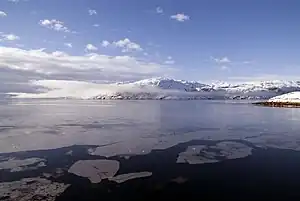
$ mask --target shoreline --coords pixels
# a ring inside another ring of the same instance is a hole
[[[277,107],[292,108],[300,108],[300,101],[299,103],[297,102],[256,102],[251,104],[259,106],[272,107]]]

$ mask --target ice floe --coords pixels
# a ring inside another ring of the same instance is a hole
[[[48,201],[54,201],[56,198],[58,196],[66,190],[69,185],[70,184],[65,184],[61,183],[53,182],[49,180],[41,178],[26,178],[19,181],[8,182],[0,183],[0,200],[11,201],[35,201],[39,200]]]
[[[120,166],[119,162],[114,160],[82,160],[78,161],[69,168],[68,172],[71,173],[75,174],[75,175],[87,178],[92,182],[90,183],[97,183],[101,182],[102,179],[112,178],[117,172],[119,170],[119,166]]]
[[[11,172],[15,172],[28,170],[37,169],[37,168],[46,166],[45,161],[45,159],[37,158],[28,158],[26,159],[12,159],[5,161],[0,162],[0,170],[10,170]]]
[[[202,145],[190,146],[188,147],[185,152],[180,153],[177,159],[177,163],[202,164],[207,163],[213,163],[218,162],[222,160],[231,159],[243,158],[249,155],[251,155],[252,151],[252,148],[240,143],[235,142],[231,142],[227,141],[229,142],[222,142],[215,144],[217,145],[211,146]]]
[[[118,183],[122,183],[127,181],[130,180],[134,179],[139,178],[149,177],[153,175],[152,174],[151,172],[137,172],[133,173],[130,173],[118,175],[114,177],[108,179],[111,181],[117,182]]]

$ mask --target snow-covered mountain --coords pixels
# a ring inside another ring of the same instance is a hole
[[[200,82],[180,80],[176,80],[168,78],[152,78],[134,82],[122,82],[111,84],[101,84],[78,81],[52,80],[44,80],[34,81],[31,83],[36,88],[40,88],[41,90],[34,94],[24,93],[11,93],[14,97],[21,98],[65,98],[88,99],[159,99],[176,99],[174,100],[182,99],[186,100],[195,99],[217,99],[221,100],[228,99],[266,99],[294,91],[300,91],[300,81],[266,81],[235,84],[231,84],[223,82],[217,82],[210,84],[205,84]]]
[[[272,81],[265,81],[236,84],[231,84],[223,82],[218,82],[210,84],[206,84],[194,81],[176,80],[168,78],[152,78],[130,83],[117,83],[120,85],[131,85],[143,91],[138,92],[132,92],[124,91],[108,96],[99,94],[95,99],[267,99],[279,95],[295,91],[300,91],[300,81],[282,81],[278,80]],[[151,92],[147,91],[148,87],[157,89],[159,91]]]
[[[157,87],[161,89],[177,90],[181,91],[192,92],[200,91],[202,89],[201,88],[209,86],[210,85],[208,85],[193,81],[177,80],[172,79],[168,78],[164,78],[158,77],[160,78],[155,78],[147,79],[139,81],[132,83],[136,86],[138,86],[142,87],[149,86]]]
[[[297,92],[293,92],[277,96],[274,97],[268,100],[268,102],[279,102],[286,103],[284,102],[289,103],[300,103],[300,91],[295,91]]]

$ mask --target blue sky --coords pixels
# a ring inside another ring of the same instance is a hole
[[[226,1],[218,0],[153,0],[149,1],[137,0],[0,0],[0,41],[2,65],[2,70],[11,71],[8,75],[12,76],[19,70],[33,73],[32,77],[84,80],[114,80],[139,79],[160,75],[183,79],[206,81],[215,80],[222,80],[229,81],[259,79],[297,79],[300,72],[300,1],[294,0],[230,0]],[[90,64],[95,68],[90,68],[84,65],[86,55],[97,55],[98,60]],[[71,67],[63,62],[77,62],[75,56],[80,57],[82,64],[76,66],[74,73]],[[63,60],[61,64],[48,62],[55,57]],[[101,77],[93,76],[99,72],[103,73]],[[39,64],[34,60],[37,53],[39,60]],[[100,55],[105,56],[105,61],[100,60]],[[117,65],[122,62],[122,69]],[[67,71],[64,66],[70,67]],[[143,66],[140,71],[139,65]],[[135,66],[131,68],[133,62]]]

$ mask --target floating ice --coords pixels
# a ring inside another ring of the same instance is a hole
[[[151,172],[136,172],[134,173],[130,173],[118,175],[112,178],[109,178],[110,181],[113,181],[118,183],[122,183],[127,181],[130,180],[134,179],[139,178],[149,177],[153,175],[152,174]]]
[[[12,172],[25,171],[23,170],[33,169],[37,169],[37,168],[46,166],[45,162],[44,164],[45,159],[37,158],[26,158],[28,159],[23,159],[17,160],[19,159],[13,159],[5,161],[0,162],[0,170],[3,169],[8,169]],[[37,164],[34,166],[32,165]],[[29,166],[31,167],[28,167]]]
[[[240,143],[225,141],[227,142],[222,142],[218,143],[214,146],[207,146],[203,145],[193,146],[189,146],[185,152],[180,153],[177,159],[177,163],[201,164],[206,163],[213,163],[218,162],[222,159],[232,159],[243,158],[249,155],[251,155],[252,151],[252,148]]]
[[[177,159],[177,163],[183,163],[196,164],[213,163],[217,162],[219,161],[213,158],[215,157],[207,156],[201,156],[200,152],[208,147],[204,146],[205,145],[198,145],[196,146],[189,146],[185,152],[180,153]]]
[[[112,178],[117,172],[119,168],[119,163],[118,161],[110,160],[80,160],[73,164],[67,172],[72,173],[78,176],[85,177],[89,179],[92,183],[97,183],[101,182],[102,179]]]
[[[28,178],[18,181],[0,183],[0,200],[15,201],[25,201],[42,200],[53,201],[55,200],[57,196],[64,192],[69,185],[61,183],[53,182],[49,180],[40,178]]]

